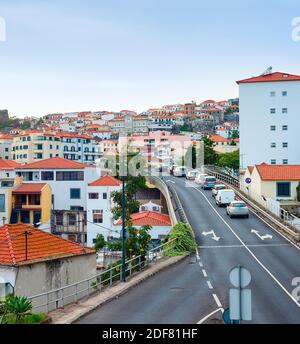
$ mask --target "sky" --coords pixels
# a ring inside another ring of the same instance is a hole
[[[5,23],[5,41],[0,39],[0,109],[8,109],[11,115],[22,116],[26,115],[41,116],[49,113],[64,112],[132,109],[141,112],[151,107],[209,99],[221,100],[238,96],[237,80],[260,74],[269,66],[273,66],[273,70],[300,74],[300,42],[292,39],[292,19],[300,16],[299,0],[208,0],[42,0],[0,0],[0,38]]]

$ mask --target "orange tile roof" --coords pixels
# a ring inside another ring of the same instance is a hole
[[[56,136],[59,137],[73,137],[80,138],[93,139],[93,137],[89,135],[79,134],[80,133],[64,132],[63,132],[56,133]]]
[[[264,163],[255,166],[262,180],[271,180],[275,181],[279,180],[294,181],[300,181],[300,165],[271,165]]]
[[[77,255],[89,254],[94,253],[93,249],[84,247],[72,242],[24,224],[16,224],[12,225],[7,225],[0,227],[0,265],[21,265],[53,259],[55,259]],[[27,260],[25,260],[25,235],[23,234],[26,230],[31,233],[28,237],[28,253]]]
[[[17,168],[21,166],[22,165],[12,160],[8,160],[0,159],[0,170],[4,170],[13,169]]]
[[[52,158],[46,159],[32,163],[20,166],[19,169],[71,169],[82,169],[88,167],[96,167],[92,165],[89,165],[66,159],[59,157],[54,157]]]
[[[286,81],[298,81],[300,80],[300,76],[286,73],[279,72],[275,72],[273,73],[264,75],[256,76],[258,77],[253,77],[237,81],[237,84],[246,83],[263,82],[267,82]]]
[[[93,182],[88,185],[90,186],[119,186],[121,185],[121,181],[111,176],[107,175],[105,176],[103,176]]]
[[[219,135],[212,135],[208,138],[211,138],[209,139],[215,142],[229,142],[229,140],[228,139],[223,137]]]
[[[24,194],[37,193],[41,193],[42,189],[48,184],[45,183],[23,183],[16,185],[13,189],[13,194]]]
[[[248,169],[249,171],[251,175],[254,169],[254,166],[248,166]]]
[[[0,134],[0,139],[13,139],[14,136],[10,134]]]
[[[158,226],[171,226],[171,222],[170,217],[169,215],[159,213],[148,211],[144,212],[143,212],[132,214],[131,217],[134,226],[141,226],[145,225]],[[117,223],[118,225],[122,224],[122,220],[120,219]]]

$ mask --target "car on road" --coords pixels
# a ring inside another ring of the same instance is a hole
[[[174,169],[179,166],[174,164],[172,165],[171,165],[169,169],[169,172],[172,176],[174,173]]]
[[[187,172],[186,175],[186,179],[189,180],[195,180],[196,176],[197,176],[198,172],[197,170],[191,170]]]
[[[208,176],[204,178],[204,182],[201,185],[202,189],[213,189],[216,183],[217,182],[216,177],[212,176]]]
[[[224,190],[219,190],[215,198],[216,202],[216,204],[220,207],[226,205],[226,206],[228,205],[235,200],[235,194],[233,190],[231,189],[222,189]]]
[[[222,184],[215,184],[214,188],[212,190],[212,197],[216,197],[217,194],[219,190],[223,190],[227,188],[226,185]]]
[[[249,210],[245,202],[241,201],[233,201],[227,206],[226,211],[227,214],[230,218],[235,217],[244,217],[248,218],[249,216]]]
[[[196,184],[202,185],[203,181],[204,183],[204,178],[208,176],[208,175],[203,173],[199,173],[195,178],[195,183],[198,183]]]
[[[185,177],[186,175],[186,168],[183,166],[178,166],[176,167],[175,167],[173,171],[173,175],[176,177]]]

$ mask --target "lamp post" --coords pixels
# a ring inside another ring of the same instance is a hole
[[[125,176],[122,176],[122,267],[121,280],[122,282],[126,282],[126,273],[125,254],[126,256],[125,249],[125,243],[126,239],[125,224]]]

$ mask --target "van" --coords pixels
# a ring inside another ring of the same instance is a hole
[[[173,175],[176,177],[185,177],[186,175],[186,170],[184,166],[178,166],[174,168]]]
[[[213,189],[216,183],[216,177],[212,176],[208,176],[204,178],[204,182],[202,184],[202,189]]]
[[[224,190],[219,190],[216,196],[215,201],[216,199],[216,204],[220,207],[224,205],[228,205],[235,200],[235,194],[233,190],[231,189],[222,189]]]

